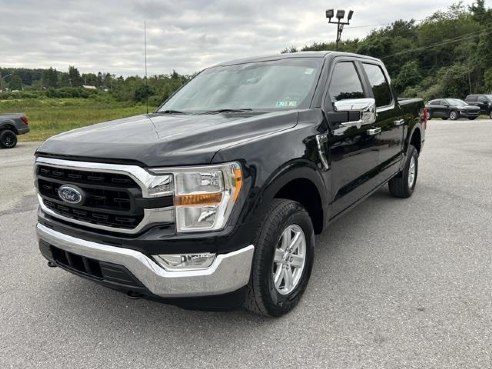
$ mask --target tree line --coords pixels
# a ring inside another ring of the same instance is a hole
[[[383,60],[393,80],[393,85],[399,95],[410,97],[419,96],[427,100],[437,97],[463,97],[470,93],[492,93],[492,9],[485,7],[485,0],[476,0],[473,4],[467,7],[460,2],[434,14],[419,22],[412,20],[397,20],[388,26],[373,30],[365,39],[345,40],[338,45],[338,50],[374,56]],[[179,74],[175,70],[170,74],[155,75],[147,79],[138,76],[124,77],[108,73],[80,73],[75,66],[70,66],[66,72],[53,69],[0,68],[0,92],[5,99],[10,93],[4,91],[21,91],[31,97],[45,96],[50,97],[86,97],[106,91],[118,101],[142,102],[148,99],[151,105],[156,106],[166,99],[177,89],[189,80],[192,76]],[[290,47],[281,52],[329,50],[336,50],[335,42],[315,42],[302,48]],[[83,85],[95,86],[95,90],[83,89]]]
[[[166,99],[176,90],[189,80],[192,76],[182,75],[174,71],[170,74],[155,75],[148,78],[136,76],[125,77],[107,73],[82,73],[74,66],[69,66],[68,71],[60,71],[51,67],[46,69],[10,68],[0,68],[0,98],[17,97],[60,97],[76,97],[87,98],[100,93],[108,93],[118,101],[143,102],[148,99],[151,105],[156,106]]]
[[[373,56],[383,60],[392,79],[393,86],[398,94],[409,97],[422,97],[427,100],[438,97],[455,97],[462,98],[471,93],[492,93],[492,9],[486,8],[484,0],[478,0],[466,8],[461,2],[453,5],[445,10],[436,12],[421,22],[398,20],[385,27],[373,30],[366,38],[349,40],[339,43],[338,50]],[[314,43],[300,48],[300,51],[336,50],[335,42],[325,43]],[[290,47],[281,52],[294,52],[299,51],[296,47]]]

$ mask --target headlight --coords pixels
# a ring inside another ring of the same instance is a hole
[[[242,173],[238,162],[219,165],[190,168],[175,168],[168,170],[174,174],[174,200],[176,212],[176,224],[178,232],[189,232],[219,230],[224,228],[242,187]],[[158,173],[166,171],[166,169],[152,170]]]

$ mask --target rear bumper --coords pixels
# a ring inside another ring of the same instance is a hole
[[[38,238],[46,243],[64,251],[102,262],[114,264],[126,268],[151,294],[165,298],[210,296],[224,294],[235,291],[243,287],[249,282],[254,246],[250,245],[235,251],[225,254],[219,254],[209,268],[195,271],[167,271],[161,267],[149,257],[138,251],[130,249],[112,246],[73,237],[53,230],[39,223],[37,229]]]
[[[30,128],[28,127],[24,127],[26,128],[17,128],[17,131],[19,135],[28,133],[30,130]]]

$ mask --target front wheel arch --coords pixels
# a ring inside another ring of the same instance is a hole
[[[276,199],[281,198],[299,202],[306,210],[311,217],[315,233],[318,234],[323,231],[327,218],[327,212],[325,204],[329,202],[325,185],[320,172],[305,162],[297,162],[299,163],[289,165],[276,171],[277,174],[271,177],[267,184],[263,186],[263,191],[257,198],[254,214],[255,219],[263,219],[264,215],[268,210],[272,202]]]

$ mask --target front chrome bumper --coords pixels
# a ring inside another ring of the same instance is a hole
[[[38,237],[51,245],[69,252],[101,261],[117,264],[125,267],[153,294],[162,297],[189,297],[219,295],[234,291],[246,285],[249,280],[254,249],[253,244],[236,251],[225,254],[219,254],[208,269],[193,271],[166,271],[151,259],[140,252],[134,250],[112,246],[80,239],[55,231],[41,224],[37,224],[37,231]]]

